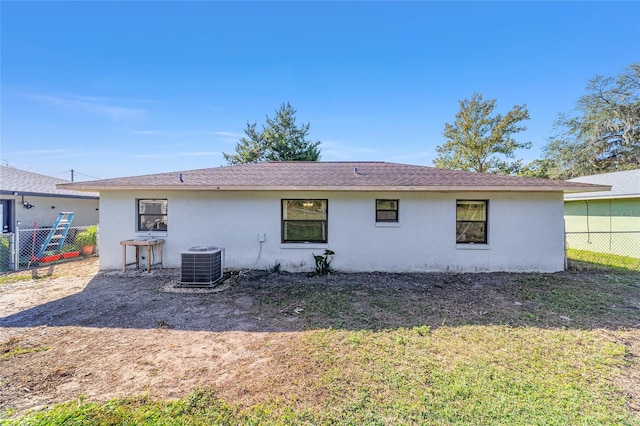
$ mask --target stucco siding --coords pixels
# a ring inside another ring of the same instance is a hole
[[[123,266],[120,241],[147,234],[136,232],[136,198],[166,198],[168,202],[168,229],[166,233],[155,232],[155,236],[165,238],[164,263],[166,267],[180,267],[180,251],[196,245],[214,245],[226,248],[226,267],[266,269],[276,264],[289,271],[311,271],[314,267],[312,254],[322,254],[325,248],[335,251],[334,268],[341,271],[385,271],[394,272],[417,271],[558,271],[563,269],[563,201],[561,193],[511,194],[499,193],[393,192],[353,192],[187,191],[147,192],[103,191],[100,202],[100,269],[118,269]],[[328,199],[328,244],[281,244],[281,199]],[[488,227],[488,245],[456,245],[456,199],[489,200]],[[399,199],[399,222],[395,224],[375,224],[375,199]],[[260,243],[257,236],[265,233],[265,241]]]
[[[90,199],[36,196],[25,196],[24,199],[36,207],[27,209],[21,205],[21,196],[3,196],[2,199],[9,199],[14,200],[14,205],[15,221],[20,221],[20,228],[32,228],[36,222],[39,228],[53,226],[60,212],[75,212],[74,219],[71,226],[83,226],[94,225],[98,223],[99,214],[98,211],[99,203],[98,199]]]

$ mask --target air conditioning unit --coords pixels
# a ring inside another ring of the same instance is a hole
[[[220,248],[213,246],[196,246],[190,248],[186,251],[181,252],[181,279],[177,287],[211,287],[223,278],[224,256],[224,248]]]

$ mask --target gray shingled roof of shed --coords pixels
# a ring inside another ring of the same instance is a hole
[[[20,195],[41,196],[97,199],[98,197],[94,195],[89,195],[85,192],[67,189],[61,189],[56,186],[58,184],[70,183],[69,181],[6,166],[0,166],[0,193],[10,195],[16,192]]]
[[[267,162],[261,163],[193,170],[65,184],[59,187],[87,191],[144,190],[321,190],[344,191],[479,191],[566,191],[605,190],[609,187],[587,185],[573,182],[507,176],[441,169],[432,167],[382,162]]]
[[[566,200],[604,199],[619,198],[640,198],[640,169],[614,172],[579,177],[568,181],[572,182],[586,183],[604,185],[611,185],[611,191],[593,192],[589,192],[578,194],[568,194],[564,196]]]

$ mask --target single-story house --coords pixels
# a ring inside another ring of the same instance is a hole
[[[635,169],[587,176],[571,179],[570,182],[604,185],[610,185],[611,189],[607,191],[565,194],[565,219],[567,235],[567,246],[575,249],[634,257],[640,257],[640,169]]]
[[[563,196],[565,192],[607,190],[609,186],[468,172],[385,162],[267,162],[260,163],[65,184],[60,188],[100,192],[100,269],[122,268],[121,241],[149,235],[164,239],[164,266],[180,267],[181,253],[193,246],[214,246],[225,248],[225,266],[229,268],[268,268],[278,265],[286,271],[312,271],[315,267],[313,255],[322,255],[326,249],[336,252],[331,267],[341,271],[385,271],[392,272],[423,271],[559,271],[564,269]]]
[[[35,223],[39,229],[53,226],[58,217],[60,212],[75,212],[74,218],[71,226],[85,226],[98,224],[99,215],[99,201],[97,195],[68,189],[56,188],[58,184],[70,182],[69,181],[6,166],[0,166],[0,220],[2,227],[2,232],[14,232],[19,228],[33,228]]]

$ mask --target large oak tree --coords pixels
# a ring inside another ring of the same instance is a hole
[[[577,101],[573,114],[560,114],[554,124],[558,134],[550,139],[544,151],[544,158],[549,165],[548,177],[566,179],[586,175],[622,170],[640,168],[640,63],[634,63],[626,68],[620,75],[614,77],[596,76],[589,81],[586,94]]]

